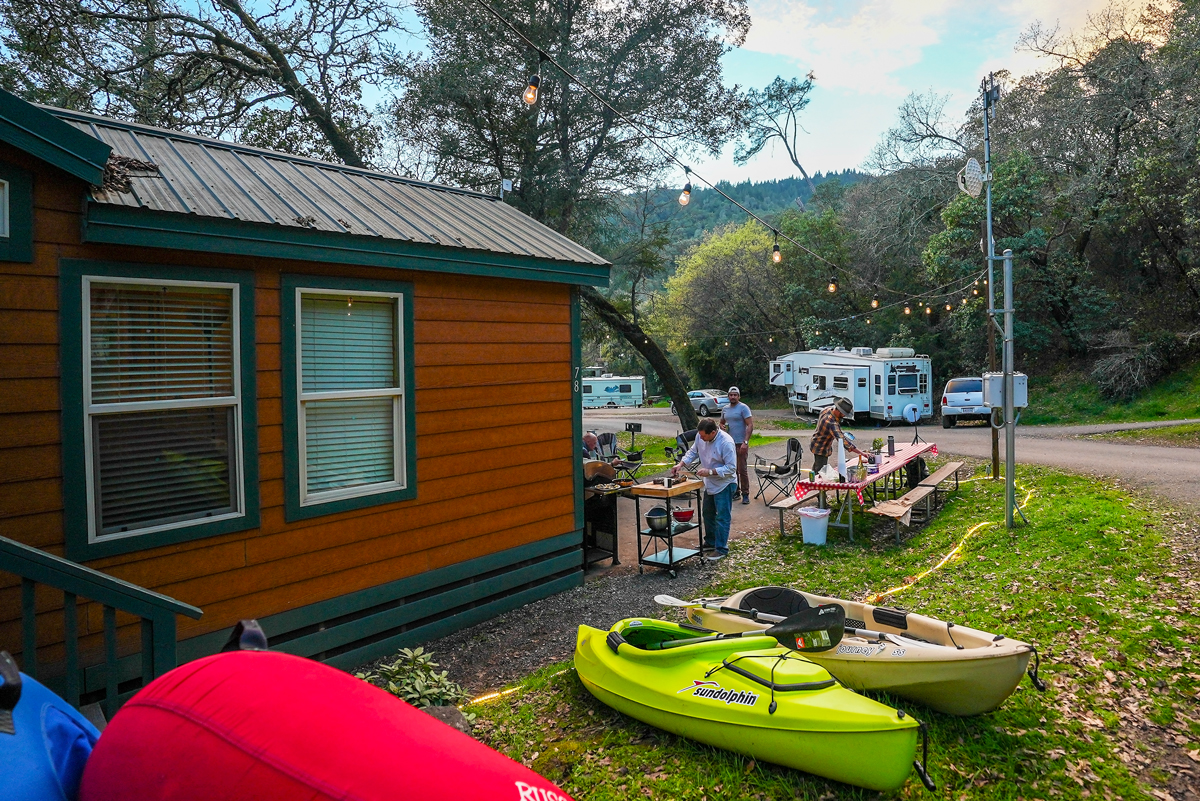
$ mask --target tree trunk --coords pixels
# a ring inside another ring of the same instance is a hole
[[[646,359],[661,381],[665,390],[672,400],[684,432],[698,426],[698,418],[688,396],[688,390],[682,379],[671,364],[664,350],[637,325],[629,320],[602,295],[592,287],[580,286],[581,297],[587,302],[606,324],[619,333]]]

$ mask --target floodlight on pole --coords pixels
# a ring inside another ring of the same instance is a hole
[[[984,170],[974,157],[968,159],[967,163],[957,174],[959,189],[972,197],[977,197],[981,194],[984,184]]]

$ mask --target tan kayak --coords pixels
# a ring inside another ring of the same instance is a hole
[[[885,691],[914,700],[942,713],[965,716],[987,712],[999,707],[1017,687],[1036,649],[1027,643],[902,610],[821,596],[782,587],[757,587],[740,592],[721,602],[686,608],[691,622],[719,632],[735,632],[768,628],[774,621],[807,607],[836,603],[846,610],[846,636],[834,650],[805,655],[851,689]],[[757,621],[748,616],[716,610],[721,607],[755,612],[760,616]],[[1037,660],[1029,675],[1039,689],[1045,688],[1037,676]]]

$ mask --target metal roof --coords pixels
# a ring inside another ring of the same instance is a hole
[[[97,204],[367,237],[594,265],[608,265],[601,257],[492,196],[233,143],[45,106],[48,112],[111,147],[113,154],[155,164],[158,170],[130,170],[128,189],[93,187],[90,199]]]

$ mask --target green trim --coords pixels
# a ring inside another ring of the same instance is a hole
[[[582,361],[581,304],[579,290],[572,287],[571,298],[571,328],[572,420],[574,465],[573,472],[575,505],[575,527],[580,530],[584,530],[584,480],[582,460],[579,455],[581,451],[583,434],[581,381]]]
[[[283,424],[285,520],[289,522],[417,498],[417,483],[414,327],[414,292],[412,283],[314,275],[283,274],[281,278],[281,349]],[[298,289],[382,292],[400,294],[404,298],[401,325],[404,390],[405,488],[302,506],[300,502],[300,464],[298,422],[297,328],[295,294]]]
[[[102,184],[105,165],[111,152],[110,146],[0,88],[0,140],[13,146],[93,185]]]
[[[398,647],[425,642],[583,583],[580,552],[581,532],[575,531],[494,553],[258,619],[271,642],[271,649],[313,658],[338,647],[339,651],[326,659],[332,665],[349,668],[394,652]],[[179,642],[177,651],[180,664],[217,653],[228,638],[228,630],[220,630]],[[103,662],[85,669],[84,693],[105,688],[106,670]],[[132,681],[140,675],[140,657],[134,653],[119,660],[119,682]],[[415,609],[422,611],[420,616],[408,614]]]
[[[11,165],[0,163],[0,179],[8,182],[8,202],[9,236],[0,238],[0,261],[29,263],[33,261],[33,212],[32,177],[29,172]]]
[[[228,270],[62,259],[60,263],[60,332],[61,354],[63,485],[65,520],[66,558],[77,562],[255,528],[260,526],[258,463],[254,276],[249,272]],[[239,465],[245,501],[244,516],[213,522],[202,522],[169,530],[98,542],[88,543],[88,507],[85,464],[85,424],[83,373],[83,313],[82,280],[85,275],[92,276],[171,280],[207,281],[239,284],[242,458]]]
[[[341,264],[602,286],[608,286],[610,266],[556,260],[422,244],[371,236],[365,236],[130,208],[90,202],[85,213],[83,238],[85,242],[129,245]]]

